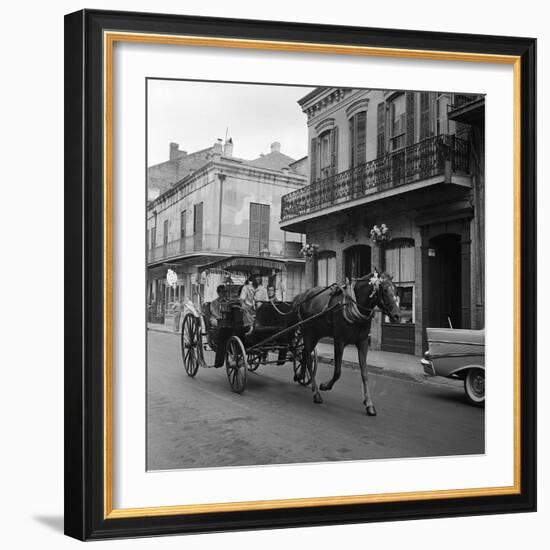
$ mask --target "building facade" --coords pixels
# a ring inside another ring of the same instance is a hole
[[[279,227],[279,218],[282,196],[307,184],[307,176],[291,166],[295,160],[280,152],[280,143],[272,143],[271,152],[249,161],[233,157],[233,143],[230,138],[224,145],[219,139],[213,147],[194,154],[178,156],[179,146],[170,144],[171,161],[150,167],[148,173],[149,200],[147,210],[147,300],[152,319],[164,317],[170,310],[173,303],[188,298],[197,303],[199,292],[207,301],[214,298],[216,286],[221,282],[221,278],[214,275],[203,281],[198,275],[198,267],[225,256],[236,255],[265,256],[286,260],[286,271],[274,278],[280,296],[290,299],[304,289],[304,261],[300,256],[302,234],[288,233]],[[177,273],[177,283],[169,286],[166,279],[168,268]],[[181,179],[170,182],[170,178],[178,177],[183,171],[185,175]],[[193,164],[193,169],[188,169],[190,157]]]
[[[452,326],[456,328],[480,328],[484,326],[484,98],[477,96],[462,96],[442,93],[338,88],[317,88],[298,101],[308,120],[310,173],[309,185],[283,196],[280,229],[306,235],[308,243],[320,245],[318,255],[306,264],[307,283],[324,285],[367,274],[375,267],[391,274],[398,289],[402,318],[400,324],[391,324],[378,312],[373,320],[371,342],[372,348],[421,355],[426,346],[426,326]],[[373,226],[383,224],[389,226],[392,239],[380,247],[371,241],[370,232]]]

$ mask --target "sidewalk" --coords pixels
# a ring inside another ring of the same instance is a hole
[[[367,358],[369,367],[389,373],[400,375],[420,381],[424,381],[425,377],[423,371],[419,358],[412,355],[381,351],[369,350]],[[333,343],[327,343],[319,342],[316,348],[319,361],[325,364],[333,364],[334,358]],[[344,351],[342,366],[348,368],[359,369],[357,349],[353,346],[347,346]],[[180,334],[174,332],[172,323],[168,325],[152,323],[148,323],[148,330],[159,332],[169,333],[176,336]]]
[[[378,370],[395,373],[399,373],[417,380],[423,381],[425,378],[419,358],[413,355],[374,350],[369,349],[367,356],[367,362],[369,366]],[[334,351],[332,343],[327,343],[319,342],[316,347],[319,361],[330,364],[334,364]],[[355,346],[348,345],[344,350],[342,366],[349,368],[359,369],[359,363],[357,350]]]

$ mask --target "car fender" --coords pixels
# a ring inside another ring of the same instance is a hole
[[[480,369],[484,371],[485,371],[485,366],[481,364],[477,363],[472,363],[472,364],[460,366],[459,368],[450,372],[448,376],[458,377],[460,378],[464,378],[469,370],[474,369]]]

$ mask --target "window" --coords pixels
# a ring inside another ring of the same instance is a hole
[[[391,247],[385,250],[385,271],[393,277],[393,281],[397,289],[397,294],[401,311],[400,323],[414,323],[415,319],[414,309],[415,295],[415,256],[414,241],[411,239],[396,239],[391,243]],[[385,322],[390,322],[386,316]]]
[[[433,134],[431,127],[430,113],[431,101],[431,94],[428,92],[420,93],[420,139],[422,140],[432,136]]]
[[[319,137],[319,146],[320,176],[322,180],[330,175],[331,161],[331,132],[327,131]]]
[[[352,168],[366,162],[366,111],[355,114],[349,121],[350,135],[350,167]]]
[[[338,141],[338,128],[335,127],[320,134],[318,138],[313,138],[311,142],[311,180],[324,179],[337,173]]]
[[[151,249],[155,248],[156,244],[156,226],[153,226],[150,231],[151,235],[150,236],[150,247]]]
[[[317,286],[328,286],[335,282],[336,282],[336,254],[332,251],[323,251],[317,255]]]
[[[390,106],[390,138],[391,150],[394,151],[399,149],[405,146],[406,130],[406,113],[405,94],[401,94],[391,101]]]
[[[255,255],[259,255],[269,249],[269,232],[270,210],[270,206],[268,205],[256,203],[250,203],[249,228],[249,254]]]
[[[385,119],[386,115],[386,104],[382,102],[377,105],[377,158],[381,157],[385,154],[386,150],[386,144],[385,142],[386,138],[385,129],[386,123]]]

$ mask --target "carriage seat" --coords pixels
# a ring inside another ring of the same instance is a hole
[[[259,336],[267,337],[285,329],[288,325],[289,316],[285,314],[291,311],[291,302],[275,302],[275,306],[270,302],[263,302],[257,307],[253,333],[256,337]]]

